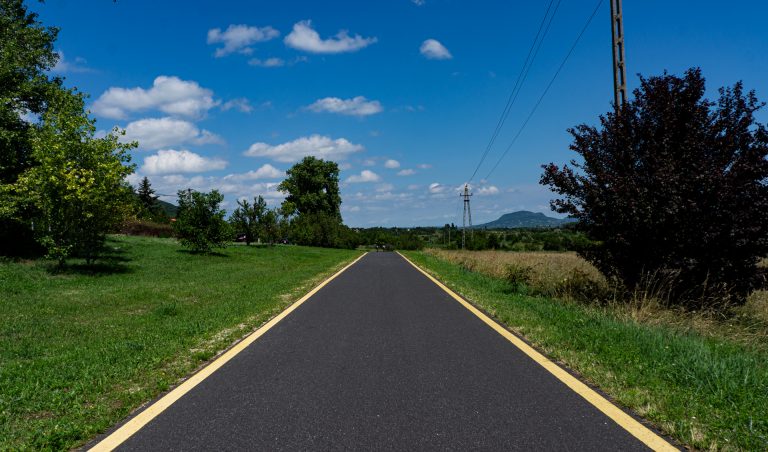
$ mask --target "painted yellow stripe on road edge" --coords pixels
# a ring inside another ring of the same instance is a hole
[[[522,340],[500,325],[474,306],[465,300],[428,273],[398,252],[401,257],[476,316],[553,375],[572,390],[581,396],[603,413],[651,449],[658,451],[679,451],[675,447],[592,389],[530,346]]]
[[[114,432],[95,445],[90,451],[112,451],[187,393],[246,348],[310,298],[326,285],[364,257],[368,253],[364,253],[352,262],[328,278],[282,312],[224,353],[212,362],[130,420]]]

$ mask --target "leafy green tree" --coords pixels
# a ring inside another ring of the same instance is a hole
[[[49,107],[43,114],[40,127],[34,134],[31,156],[36,163],[21,174],[13,188],[17,203],[35,206],[34,225],[35,235],[48,251],[49,256],[56,258],[61,264],[73,253],[83,256],[89,263],[96,257],[104,242],[106,233],[116,229],[129,211],[132,193],[124,178],[133,171],[128,151],[136,144],[121,144],[113,132],[102,138],[94,138],[95,129],[94,122],[85,112],[82,94],[60,90],[51,97]]]
[[[757,264],[768,252],[768,130],[756,121],[755,114],[762,106],[753,92],[745,93],[741,83],[721,91],[716,103],[705,99],[705,81],[699,69],[691,69],[682,77],[666,74],[641,80],[641,86],[634,93],[634,100],[600,118],[600,127],[581,125],[569,130],[574,139],[571,147],[582,159],[561,167],[551,163],[545,166],[541,181],[563,197],[552,201],[553,210],[575,216],[590,238],[599,242],[581,253],[608,276],[616,277],[632,290],[649,274],[663,275],[675,281],[674,298],[692,308],[744,302],[746,296],[759,282]]]
[[[208,194],[187,189],[178,191],[178,211],[176,220],[173,224],[174,230],[182,245],[191,249],[195,252],[210,252],[214,248],[224,248],[231,237],[231,230],[224,218],[226,214],[225,210],[220,207],[223,197],[217,190],[213,190]]]
[[[33,238],[31,226],[36,209],[31,205],[18,199],[13,186],[22,172],[36,164],[32,154],[32,139],[39,125],[29,119],[43,114],[51,104],[52,96],[62,90],[60,78],[49,76],[48,71],[57,63],[58,55],[54,50],[54,44],[58,32],[57,28],[45,27],[39,22],[36,14],[28,12],[22,0],[0,0],[0,250],[14,254],[28,249]]]
[[[261,195],[254,198],[254,202],[252,205],[245,199],[237,201],[238,206],[234,211],[230,219],[230,224],[235,228],[235,232],[245,234],[246,246],[264,236],[264,219],[268,209],[265,201]]]
[[[300,162],[296,164],[287,171],[287,178],[280,183],[278,190],[288,194],[283,204],[283,211],[290,215],[315,214],[325,214],[341,221],[340,209],[341,201],[339,190],[339,168],[335,162],[322,160],[312,156],[307,156]]]
[[[265,211],[261,224],[261,230],[263,235],[263,239],[270,244],[274,244],[278,239],[279,231],[279,212],[275,209],[269,209]]]

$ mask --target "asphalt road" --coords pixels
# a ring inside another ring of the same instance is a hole
[[[119,450],[469,450],[641,450],[647,447],[545,370],[394,253],[369,253],[230,361],[124,442]]]

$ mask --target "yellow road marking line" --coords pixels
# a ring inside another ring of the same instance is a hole
[[[476,316],[532,359],[552,374],[559,380],[651,449],[658,451],[679,451],[675,447],[592,389],[540,353],[475,307],[407,258],[398,252],[401,257]]]
[[[115,449],[183,396],[229,361],[273,327],[330,282],[365,256],[366,252],[352,262],[321,283],[308,293],[226,352],[164,396],[155,402],[111,434],[95,445],[90,451],[110,451]]]

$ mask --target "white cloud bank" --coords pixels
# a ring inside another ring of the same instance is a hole
[[[311,20],[306,20],[294,24],[292,32],[285,37],[284,41],[286,45],[295,49],[313,53],[330,54],[350,52],[354,52],[377,42],[377,38],[373,37],[365,38],[359,35],[350,36],[346,30],[342,30],[334,37],[326,39],[322,39],[318,33],[312,27]]]
[[[315,134],[308,137],[302,137],[295,140],[277,145],[272,145],[262,142],[254,143],[248,150],[244,152],[244,155],[254,157],[265,157],[281,162],[294,162],[299,160],[306,156],[313,156],[324,159],[337,160],[343,160],[350,154],[361,151],[365,148],[361,145],[352,143],[345,138],[333,139],[329,137]]]
[[[396,169],[400,167],[400,163],[396,160],[392,159],[388,159],[384,164],[385,168],[392,169]]]
[[[91,108],[94,113],[100,116],[116,119],[125,119],[129,113],[157,109],[169,115],[191,118],[201,118],[212,108],[219,104],[214,100],[212,91],[202,87],[195,81],[186,81],[174,76],[158,76],[153,82],[153,87],[146,89],[140,87],[132,88],[111,87],[96,100]]]
[[[208,158],[186,150],[177,151],[172,149],[167,150],[159,150],[156,155],[149,156],[144,159],[144,164],[141,169],[143,173],[151,175],[166,174],[189,173],[196,173],[224,169],[228,163],[224,160],[216,158]]]
[[[252,170],[245,173],[235,174],[229,174],[222,179],[225,181],[233,181],[237,182],[262,179],[276,179],[285,177],[286,173],[269,164],[265,164],[256,170]]]
[[[417,172],[412,169],[403,169],[396,174],[399,176],[408,176],[416,174],[416,173]]]
[[[438,41],[434,39],[427,39],[421,44],[420,49],[420,53],[424,56],[429,59],[437,59],[441,60],[446,59],[451,59],[452,55],[445,46]]]
[[[279,31],[269,26],[261,28],[241,24],[239,25],[230,25],[224,32],[219,28],[209,29],[207,36],[207,44],[224,44],[224,46],[216,49],[215,57],[222,57],[233,53],[250,54],[254,51],[250,46],[258,42],[270,41],[280,35]]]
[[[306,108],[311,111],[318,113],[323,112],[354,116],[367,116],[380,113],[383,109],[379,101],[370,101],[361,95],[350,99],[343,99],[335,97],[328,97],[317,100]]]
[[[201,145],[206,144],[220,144],[224,142],[222,138],[205,129],[201,130],[190,122],[168,117],[162,118],[150,118],[138,120],[130,123],[125,127],[126,134],[119,139],[123,142],[139,141],[139,149],[152,150],[185,144]]]
[[[353,175],[346,179],[346,183],[362,183],[379,182],[381,179],[381,177],[372,171],[368,170],[364,170],[358,175]]]

